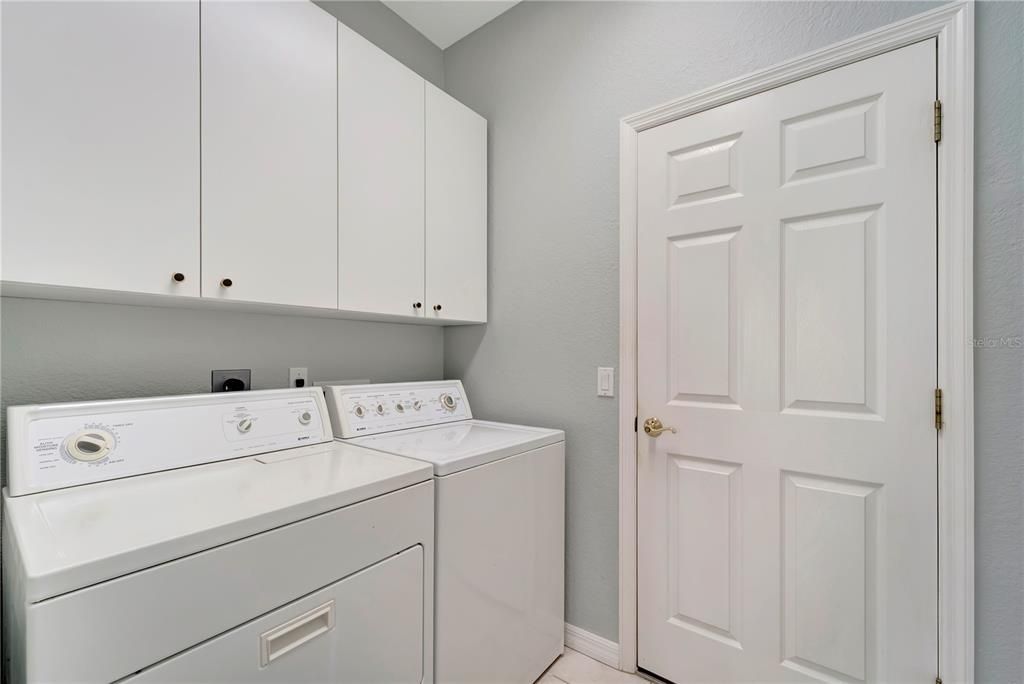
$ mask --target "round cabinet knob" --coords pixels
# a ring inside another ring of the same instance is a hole
[[[446,410],[451,411],[455,409],[456,405],[456,400],[449,394],[445,393],[440,396],[440,401],[442,405]]]
[[[439,304],[435,304],[437,305],[434,305],[433,309],[435,312],[439,312],[442,310],[442,306]]]
[[[375,410],[378,415],[384,415],[385,411],[385,407],[383,403],[377,403],[375,407]]]
[[[298,420],[302,425],[309,425],[312,420],[312,414],[308,411],[304,411],[299,415]]]
[[[413,410],[417,411],[421,410],[422,406],[422,402],[419,400],[414,400],[412,404]]]
[[[353,409],[353,413],[356,417],[360,418],[364,417],[366,412],[364,407],[360,404],[357,404]]]
[[[172,278],[175,282],[180,283],[184,281],[185,280],[185,276],[182,272],[177,272],[173,274]]]
[[[422,308],[422,302],[416,302],[413,304],[413,308],[418,310]]]
[[[240,419],[237,424],[237,429],[240,433],[244,434],[250,432],[253,426],[253,419],[247,416]]]
[[[233,282],[231,278],[224,278],[221,282],[221,286],[226,288],[232,286]]]
[[[75,460],[81,462],[97,462],[107,456],[114,447],[115,441],[113,436],[105,430],[95,429],[89,429],[71,435],[65,442],[65,451]]]

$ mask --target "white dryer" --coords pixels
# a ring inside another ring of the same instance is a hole
[[[535,681],[563,650],[564,628],[564,432],[556,430],[474,420],[460,380],[410,383],[326,387],[326,395],[335,435],[348,443],[432,463],[436,486],[435,681],[442,683],[483,683],[527,684]]]
[[[416,461],[334,442],[321,388],[308,388],[9,408],[8,413],[8,487],[4,491],[3,608],[7,681],[250,682],[416,682],[432,680],[433,490],[430,467]]]

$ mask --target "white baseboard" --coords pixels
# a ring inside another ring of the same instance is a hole
[[[565,646],[618,670],[619,664],[619,645],[615,642],[587,631],[579,627],[565,623]]]

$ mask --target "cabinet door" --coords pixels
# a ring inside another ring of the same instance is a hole
[[[422,315],[424,286],[424,80],[354,32],[339,24],[339,89],[338,112],[339,150],[339,309],[405,315]]]
[[[2,166],[3,279],[10,281],[164,294],[199,295],[199,10],[197,2],[3,2],[2,7]]]
[[[336,19],[309,2],[211,2],[202,3],[202,223],[203,297],[332,308],[337,306],[337,236]]]
[[[486,120],[436,87],[428,84],[426,95],[426,315],[433,318],[485,322],[487,313],[487,191]]]

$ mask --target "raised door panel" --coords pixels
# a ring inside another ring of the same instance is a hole
[[[204,2],[202,6],[202,162],[203,296],[226,299],[329,308],[337,307],[337,235],[336,20],[309,2]]]
[[[426,84],[426,316],[435,318],[465,321],[485,322],[487,311],[487,126],[486,120],[436,87]]]
[[[354,32],[339,23],[338,64],[338,178],[339,182],[338,297],[339,309],[374,313],[423,316],[424,300],[424,80]]]
[[[199,8],[197,2],[151,3],[83,3],[15,2],[2,5],[3,278],[8,281],[174,295],[199,295]]]

